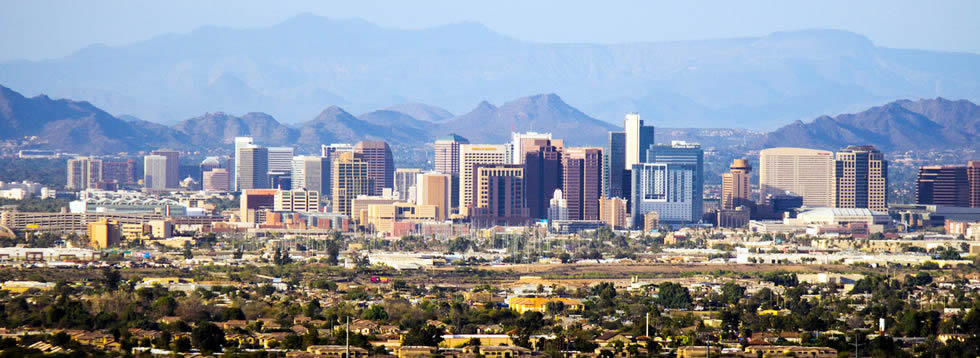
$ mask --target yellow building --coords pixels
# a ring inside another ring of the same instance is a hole
[[[789,346],[779,346],[758,345],[746,347],[745,352],[753,356],[760,354],[766,357],[802,357],[825,358],[830,358],[837,357],[838,352],[835,349],[826,347],[811,347]]]
[[[566,298],[551,298],[529,297],[514,297],[509,300],[509,307],[521,314],[528,311],[545,312],[548,303],[553,302],[559,302],[563,303],[566,310],[576,311],[581,310],[585,307],[579,300]]]
[[[147,224],[122,224],[121,229],[122,237],[131,242],[140,241],[150,238],[151,227]]]
[[[88,236],[90,241],[90,245],[99,249],[111,247],[119,245],[121,236],[120,226],[118,221],[110,221],[103,218],[96,222],[89,223],[88,228]]]
[[[360,195],[368,195],[371,191],[371,182],[368,176],[368,163],[360,154],[352,153],[342,153],[333,164],[331,177],[332,183],[332,192],[333,212],[347,215],[353,217],[352,206],[352,201]]]

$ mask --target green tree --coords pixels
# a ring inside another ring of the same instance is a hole
[[[382,306],[378,305],[372,305],[366,310],[365,310],[362,316],[365,319],[374,321],[385,320],[388,318],[388,314]]]
[[[437,346],[443,340],[442,336],[444,332],[440,329],[434,326],[426,324],[426,325],[420,327],[416,326],[411,329],[405,334],[402,345],[405,346]]]
[[[659,286],[657,302],[665,307],[681,309],[691,307],[692,299],[688,289],[676,283],[666,282]]]
[[[204,352],[219,352],[225,343],[225,334],[221,328],[209,322],[199,322],[197,326],[192,331],[191,338],[194,345]]]
[[[195,256],[193,254],[191,245],[189,241],[188,241],[184,243],[183,252],[183,257],[186,259],[191,259]]]

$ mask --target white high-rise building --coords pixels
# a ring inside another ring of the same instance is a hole
[[[241,190],[240,179],[240,164],[241,160],[240,155],[241,148],[248,146],[254,145],[252,137],[236,137],[234,140],[235,149],[234,168],[231,181],[232,181],[233,190],[237,191]]]
[[[411,168],[399,168],[394,172],[395,187],[399,200],[411,202],[416,202],[416,185],[417,175],[421,173],[421,169]]]
[[[461,211],[467,206],[475,203],[473,196],[474,181],[473,170],[474,165],[479,164],[504,164],[508,161],[509,145],[469,144],[464,144],[460,146],[460,165],[459,206]]]
[[[783,147],[760,150],[760,169],[759,167],[761,201],[765,201],[767,195],[777,195],[789,192],[803,197],[803,205],[809,207],[832,207],[834,203],[835,183],[834,177],[835,171],[835,162],[834,153],[829,151],[803,148],[793,148]]]
[[[293,156],[291,179],[292,189],[302,189],[314,191],[318,191],[323,195],[329,196],[330,184],[330,162],[327,158],[318,156]]]
[[[524,160],[524,152],[529,143],[535,140],[552,140],[552,133],[542,133],[532,132],[520,133],[512,132],[512,141],[509,146],[509,156],[510,158],[508,164],[523,164]]]
[[[288,175],[292,172],[292,161],[294,152],[294,148],[290,147],[268,147],[268,171],[274,173],[282,173]]]
[[[321,145],[321,156],[328,158],[331,162],[335,160],[340,154],[345,153],[351,153],[354,151],[354,147],[352,144],[344,143],[335,143],[328,145]]]
[[[161,155],[149,155],[144,157],[144,187],[149,189],[158,190],[163,190],[167,188],[167,175],[168,157]]]
[[[654,144],[654,126],[644,126],[644,123],[639,114],[635,113],[630,113],[625,116],[624,128],[625,134],[625,168],[630,169],[635,164],[641,164],[646,162],[646,154],[650,145]]]
[[[569,215],[567,201],[563,196],[561,189],[556,189],[553,194],[553,197],[550,201],[548,212],[548,219],[551,223],[557,220],[568,220]]]

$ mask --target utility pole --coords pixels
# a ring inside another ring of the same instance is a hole
[[[646,336],[649,342],[650,337],[649,332],[650,325],[649,321],[650,317],[650,313],[648,311],[646,314]]]
[[[347,319],[345,332],[346,336],[345,351],[345,358],[350,358],[350,351],[349,338],[349,334],[350,318],[348,315]]]
[[[855,347],[855,356],[856,358],[860,358],[859,347],[860,345],[858,340],[859,338],[859,333],[857,332],[855,332],[855,339],[854,343]]]

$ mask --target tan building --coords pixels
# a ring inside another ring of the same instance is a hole
[[[231,179],[230,174],[227,169],[221,168],[215,168],[203,173],[203,190],[208,191],[226,192],[230,190],[230,181]]]
[[[751,203],[750,174],[752,168],[747,159],[735,159],[731,165],[729,173],[723,173],[722,178],[722,209],[731,209]]]
[[[88,224],[88,236],[90,241],[90,245],[98,249],[119,246],[121,235],[120,224],[116,221],[110,221],[102,218],[101,220]]]
[[[659,228],[659,213],[654,211],[644,213],[644,232],[650,232]],[[639,215],[638,213],[633,215]]]
[[[473,169],[474,165],[483,164],[506,164],[508,157],[507,145],[492,145],[464,144],[459,146],[459,173],[460,179],[458,200],[460,209],[464,208],[475,203],[473,196],[474,182],[474,174]]]
[[[352,216],[351,204],[352,200],[360,195],[369,195],[372,189],[371,183],[368,174],[368,162],[362,159],[360,155],[349,152],[340,154],[336,161],[332,162],[332,171],[331,175],[333,212]]]
[[[66,189],[71,190],[83,190],[89,188],[94,188],[102,179],[102,161],[98,159],[86,157],[79,157],[75,159],[69,159],[67,163],[67,178]]]
[[[149,231],[150,236],[155,239],[165,239],[170,238],[173,234],[174,226],[174,222],[169,220],[153,220],[148,223]]]
[[[395,223],[404,222],[413,222],[433,221],[437,219],[438,208],[434,205],[420,205],[409,203],[392,203],[394,204],[374,205],[368,205],[366,224],[374,227],[374,231],[390,234],[394,232]]]
[[[436,140],[434,144],[435,152],[435,171],[444,174],[455,175],[459,173],[460,165],[460,145],[465,144],[469,144],[469,141],[465,138],[456,134],[450,134]]]
[[[447,220],[451,206],[452,183],[451,175],[432,172],[427,173],[418,174],[416,180],[416,202],[420,205],[433,205],[437,207],[436,219],[439,221]]]
[[[351,215],[351,219],[362,225],[367,225],[369,213],[368,210],[371,205],[388,205],[401,202],[397,198],[380,196],[371,196],[363,195],[352,200],[350,205]]]
[[[809,207],[831,207],[834,202],[834,179],[835,167],[834,154],[829,151],[801,148],[791,148],[784,147],[767,149],[760,151],[760,169],[759,173],[761,197],[773,196],[790,192],[803,197],[803,205]]]
[[[866,208],[878,211],[887,211],[887,162],[884,158],[884,154],[879,151],[872,146],[850,146],[841,150],[836,156],[834,201],[833,206],[839,208]]]
[[[286,212],[315,212],[319,211],[320,196],[318,191],[312,190],[277,190],[274,200],[274,210]]]
[[[629,224],[626,213],[627,203],[625,199],[619,198],[600,198],[600,220],[604,222],[613,229],[629,228]]]

